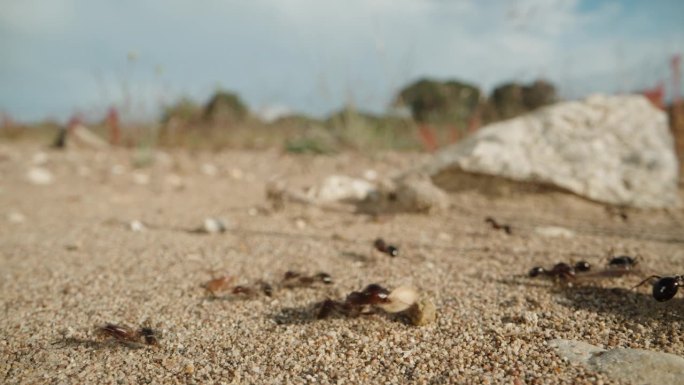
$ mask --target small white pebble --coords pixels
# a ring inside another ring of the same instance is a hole
[[[36,185],[49,185],[54,181],[54,177],[52,173],[48,170],[44,168],[38,167],[32,167],[27,173],[27,179],[32,183]]]
[[[142,222],[138,220],[134,220],[129,223],[129,229],[134,232],[141,232],[145,230],[146,228]]]
[[[206,175],[209,176],[215,176],[218,172],[218,170],[216,166],[210,163],[205,163],[201,165],[201,172]]]
[[[15,211],[8,213],[6,217],[8,221],[8,222],[17,224],[24,223],[26,220],[25,216],[22,213]]]
[[[132,175],[133,180],[135,184],[141,185],[145,185],[149,184],[150,178],[148,174],[139,172],[134,172]]]

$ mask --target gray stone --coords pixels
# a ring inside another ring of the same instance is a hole
[[[620,348],[607,350],[584,342],[569,340],[557,339],[549,342],[549,345],[557,349],[559,355],[570,362],[583,365],[590,370],[601,372],[615,379],[636,384],[679,384],[684,383],[684,358],[673,354],[637,349]]]
[[[396,197],[401,211],[428,213],[433,213],[443,211],[449,208],[450,203],[448,195],[434,184],[428,176],[423,174],[410,174],[396,181]]]
[[[419,169],[433,177],[454,171],[463,173],[496,177],[527,184],[548,185],[575,193],[589,199],[610,204],[650,208],[659,208],[677,206],[678,165],[672,136],[668,128],[666,114],[651,105],[643,96],[604,96],[596,95],[585,100],[559,103],[520,117],[487,126],[466,140],[441,150],[430,163]]]

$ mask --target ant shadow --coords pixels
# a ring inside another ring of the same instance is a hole
[[[51,345],[56,346],[58,348],[64,348],[71,347],[69,348],[82,347],[93,350],[100,350],[108,348],[113,348],[122,347],[133,350],[136,350],[144,348],[144,346],[133,342],[112,340],[102,341],[72,337],[55,340]]]
[[[313,305],[290,307],[285,307],[276,313],[272,313],[268,315],[277,325],[300,325],[309,324],[320,320],[316,316],[316,309],[318,304]]]
[[[547,289],[553,293],[563,296],[565,300],[558,304],[578,310],[585,310],[599,314],[612,314],[624,319],[644,324],[654,320],[667,322],[672,321],[680,321],[684,319],[684,298],[674,298],[666,302],[656,302],[650,293],[639,292],[632,289],[603,287],[590,284],[571,285],[560,282],[551,282],[533,281],[521,275],[497,280],[497,282],[507,285],[531,287]]]
[[[600,314],[612,314],[624,319],[644,324],[654,320],[662,322],[681,321],[684,317],[684,299],[676,298],[666,302],[656,302],[651,295],[624,288],[607,288],[595,286],[567,286],[569,287],[556,288],[552,290],[564,296],[568,301],[560,304],[571,308],[585,310]]]
[[[366,254],[350,251],[341,251],[339,254],[343,257],[349,259],[353,262],[357,262],[368,263],[374,260],[367,255]]]
[[[304,325],[316,322],[324,322],[327,320],[342,319],[346,320],[361,319],[372,317],[379,317],[391,322],[395,322],[405,324],[409,323],[407,316],[403,314],[392,314],[381,311],[373,311],[366,313],[361,313],[350,315],[337,311],[332,312],[324,317],[319,319],[317,315],[322,302],[316,302],[311,304],[303,306],[291,307],[282,308],[279,312],[268,315],[277,325]]]

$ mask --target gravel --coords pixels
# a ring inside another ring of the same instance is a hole
[[[124,150],[55,152],[28,145],[0,145],[0,219],[21,212],[25,221],[0,221],[0,383],[319,383],[628,384],[632,381],[566,361],[548,343],[555,339],[577,340],[608,349],[644,349],[681,355],[684,350],[681,319],[684,314],[683,296],[661,304],[649,298],[649,287],[628,290],[647,274],[680,274],[684,272],[684,214],[681,210],[629,211],[627,221],[608,214],[602,206],[562,193],[487,196],[470,190],[450,196],[451,208],[431,215],[405,214],[371,216],[288,203],[281,211],[268,208],[264,187],[274,177],[285,178],[290,186],[307,187],[336,172],[360,178],[368,168],[383,176],[421,160],[426,155],[386,153],[367,156],[344,154],[328,157],[291,156],[272,151],[204,153],[170,152],[144,170],[150,181],[142,185],[133,180],[132,152]],[[375,281],[389,288],[411,286],[436,308],[436,320],[416,327],[399,317],[380,314],[314,320],[315,304],[327,298],[338,299]],[[641,255],[640,274],[564,285],[524,277],[530,267],[584,259],[596,265],[604,264],[611,248],[615,253]],[[276,291],[273,296],[211,298],[200,285],[221,274],[235,275],[235,284],[250,284],[260,280],[275,282],[288,270],[331,273],[335,284]],[[134,347],[99,338],[94,328],[109,322],[135,327],[149,326],[161,332],[159,347]],[[40,165],[55,177],[49,187],[35,185],[24,179],[35,153],[47,154]],[[226,218],[232,226],[224,233],[209,235],[189,232],[206,217]],[[396,259],[372,250],[372,241],[379,236],[400,248]],[[575,233],[573,237],[546,237],[534,231],[541,226],[559,226]],[[494,230],[483,221],[489,215],[513,227],[512,235]],[[120,224],[138,220],[147,230],[137,233]]]

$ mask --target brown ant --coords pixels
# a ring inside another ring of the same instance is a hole
[[[203,286],[212,296],[216,296],[216,293],[228,289],[230,285],[234,278],[231,276],[226,275],[221,277],[213,279],[204,284]]]
[[[555,265],[549,270],[538,266],[533,268],[528,272],[528,276],[533,278],[542,275],[564,280],[574,279],[577,272],[589,272],[592,266],[586,261],[579,261],[572,266],[562,262]]]
[[[317,319],[321,319],[326,318],[336,309],[340,308],[340,303],[336,301],[329,299],[327,299],[321,303],[318,311],[316,317]]]
[[[241,294],[248,295],[249,295],[253,294],[253,290],[247,286],[239,285],[232,288],[231,293],[237,295]]]
[[[381,238],[377,238],[374,242],[373,244],[375,249],[380,252],[384,253],[390,256],[390,257],[394,257],[398,256],[399,251],[397,247],[393,245],[388,244]]]
[[[653,279],[657,279],[652,288],[652,295],[655,300],[659,302],[664,302],[673,298],[678,291],[679,287],[684,286],[684,275],[663,277],[655,275],[652,275],[644,280],[634,287],[634,289]]]
[[[509,224],[501,224],[497,222],[494,218],[490,217],[486,217],[484,222],[490,224],[493,229],[497,230],[501,230],[505,231],[506,234],[510,235],[512,234],[512,230]]]
[[[157,333],[152,329],[147,327],[143,327],[138,330],[135,330],[127,326],[119,325],[109,323],[102,326],[97,329],[98,333],[108,336],[120,341],[131,343],[138,343],[142,340],[146,345],[158,345]]]
[[[332,312],[336,310],[348,316],[356,316],[360,314],[367,313],[367,306],[386,304],[390,302],[389,296],[391,292],[378,284],[370,284],[361,291],[353,291],[346,297],[344,301],[336,301],[327,299],[321,303],[316,317],[320,319],[328,317]]]

